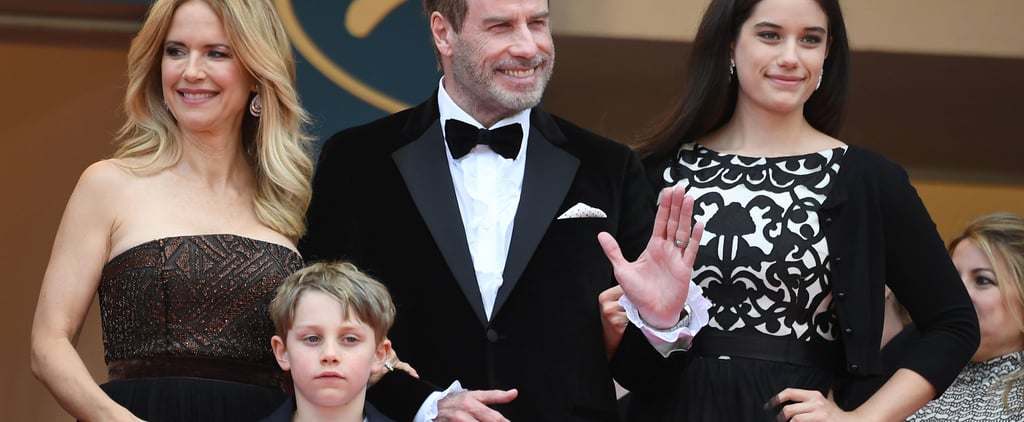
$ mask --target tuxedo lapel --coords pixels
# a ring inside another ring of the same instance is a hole
[[[435,116],[435,122],[414,141],[394,152],[392,156],[417,208],[447,264],[478,318],[486,326],[487,321],[458,204],[448,164],[439,122]]]
[[[497,295],[492,315],[496,315],[521,277],[535,250],[547,231],[549,225],[554,220],[575,176],[579,163],[579,159],[554,145],[565,141],[564,136],[558,129],[551,117],[539,109],[534,109],[526,155],[526,164],[520,200],[514,222],[512,236],[503,276],[503,282]]]

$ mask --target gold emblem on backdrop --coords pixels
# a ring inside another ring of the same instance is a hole
[[[305,31],[295,14],[291,0],[276,0],[277,9],[292,43],[301,55],[315,68],[335,84],[363,101],[388,113],[393,113],[408,108],[408,105],[370,86],[353,75],[325,54],[321,50]],[[356,38],[365,38],[392,12],[400,5],[409,0],[353,0],[348,7],[344,20],[344,25],[349,34]]]

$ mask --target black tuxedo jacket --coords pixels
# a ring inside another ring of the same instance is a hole
[[[296,404],[295,397],[293,396],[287,400],[270,415],[259,422],[288,422],[292,421],[296,408]],[[364,415],[367,422],[396,422],[382,414],[369,403],[366,403],[364,407]]]
[[[490,320],[486,319],[446,157],[435,96],[419,106],[335,135],[324,144],[313,183],[313,199],[308,215],[308,233],[298,246],[307,261],[348,259],[384,283],[396,301],[397,319],[389,335],[401,359],[412,364],[431,386],[395,371],[369,390],[369,400],[395,420],[409,420],[430,391],[459,379],[467,389],[518,389],[519,395],[511,404],[493,406],[512,421],[618,420],[610,363],[606,359],[597,295],[615,283],[612,269],[596,238],[602,230],[615,235],[628,259],[635,259],[649,240],[654,214],[654,198],[638,159],[627,147],[597,136],[537,108],[532,111],[523,184],[502,284]],[[605,211],[607,218],[557,219],[564,211],[581,202]],[[620,347],[647,348],[652,352],[638,355],[661,358],[640,334],[637,341]],[[628,363],[614,366],[629,371]]]

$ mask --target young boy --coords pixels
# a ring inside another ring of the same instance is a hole
[[[391,297],[384,286],[348,263],[316,263],[299,270],[284,280],[270,306],[270,314],[275,324],[277,334],[272,339],[271,344],[280,367],[291,374],[294,387],[294,396],[263,421],[394,422],[365,402],[365,394],[371,372],[383,372],[392,344],[384,338],[394,319],[395,309]]]

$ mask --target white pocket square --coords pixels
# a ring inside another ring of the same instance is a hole
[[[576,204],[558,217],[557,220],[579,218],[607,218],[607,214],[602,210],[580,202]]]

